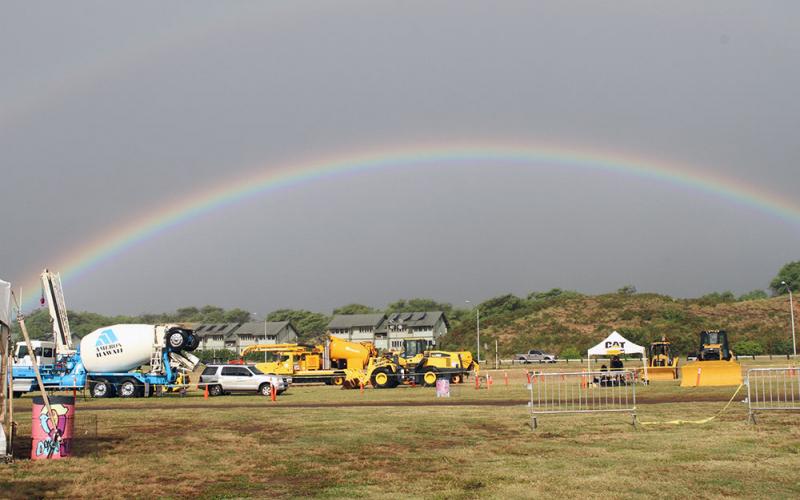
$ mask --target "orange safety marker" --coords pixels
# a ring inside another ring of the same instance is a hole
[[[700,384],[701,372],[702,368],[698,367],[697,374],[696,382],[696,386],[700,386]]]
[[[492,386],[493,382],[491,375],[487,375],[487,390],[490,390],[491,386]]]
[[[509,381],[507,372],[504,372],[504,385],[507,386],[509,385]]]
[[[209,399],[209,391],[208,386],[206,383],[204,390],[204,399]]]
[[[360,393],[363,394],[364,392],[364,385],[363,380],[359,380],[360,389]]]
[[[477,391],[480,387],[480,377],[476,375],[475,378],[475,388]]]
[[[276,386],[272,384],[270,386],[270,395],[271,401],[275,402],[276,401],[277,391]]]
[[[581,388],[587,388],[587,378],[585,370],[582,370],[581,383]]]
[[[531,382],[531,372],[527,371],[529,372],[526,372],[527,378],[527,382],[530,386]]]

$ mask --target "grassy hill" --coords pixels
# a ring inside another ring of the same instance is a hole
[[[498,339],[500,356],[507,356],[533,348],[543,349],[562,355],[571,348],[582,354],[613,330],[617,330],[631,341],[644,345],[665,335],[682,355],[696,350],[699,331],[706,329],[726,329],[733,346],[743,341],[749,341],[750,347],[756,350],[760,347],[765,353],[786,353],[791,347],[788,306],[786,297],[739,301],[716,298],[678,299],[656,294],[627,294],[613,293],[594,296],[588,296],[575,293],[565,294],[540,300],[524,301],[514,309],[481,317],[481,342],[489,347],[488,352],[494,353],[494,341]],[[453,324],[450,332],[442,343],[444,347],[475,349],[475,318]]]

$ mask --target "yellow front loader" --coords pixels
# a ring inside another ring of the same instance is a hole
[[[389,351],[378,357],[371,357],[364,370],[347,370],[346,387],[356,387],[370,383],[374,388],[393,388],[401,384],[411,384],[425,386],[434,386],[438,378],[447,378],[452,383],[462,383],[471,373],[479,370],[478,364],[468,351],[456,352],[427,350],[429,341],[422,339],[403,339],[403,350],[397,352]]]
[[[671,348],[671,343],[663,337],[661,341],[651,343],[649,351],[648,368],[648,382],[655,381],[669,381],[678,379],[678,357],[672,355]]]
[[[740,364],[735,361],[734,354],[729,348],[727,334],[724,330],[701,331],[700,338],[700,348],[696,361],[685,364],[681,370],[681,387],[710,386],[732,386],[741,384],[743,379]]]

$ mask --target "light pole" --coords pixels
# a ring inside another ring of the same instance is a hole
[[[789,294],[790,310],[790,317],[791,327],[793,346],[793,354],[796,358],[797,354],[795,336],[795,332],[794,311],[793,304],[792,291],[790,286],[785,280],[780,283],[786,287]]]
[[[265,314],[264,317],[264,344],[268,343],[267,342],[267,314]],[[265,350],[264,355],[264,361],[266,364],[267,360],[267,353]],[[250,314],[257,320],[257,315],[259,314],[254,312]]]
[[[476,304],[476,345],[477,349],[476,354],[477,362],[480,363],[480,321],[479,308]],[[470,302],[469,300],[465,300],[465,303],[469,304]]]

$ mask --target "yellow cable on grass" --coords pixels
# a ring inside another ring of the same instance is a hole
[[[677,420],[658,422],[638,422],[642,425],[671,425],[694,424],[702,424],[707,423],[715,419],[726,411],[738,393],[745,384],[740,384],[726,405],[716,414],[707,418],[699,420]]]

